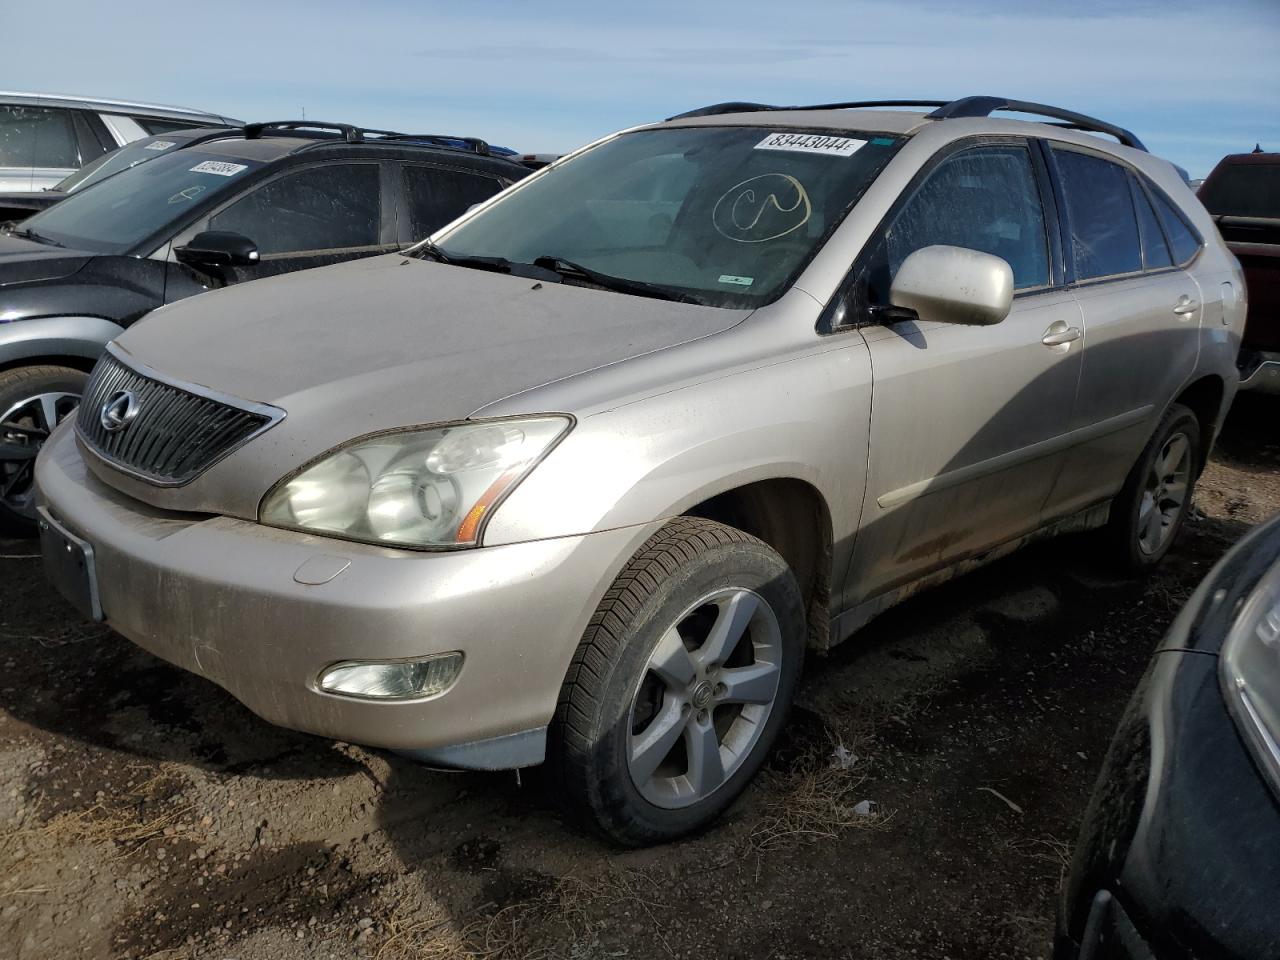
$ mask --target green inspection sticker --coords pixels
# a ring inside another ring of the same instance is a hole
[[[718,282],[729,284],[745,286],[749,286],[753,284],[755,278],[727,275],[721,275]]]

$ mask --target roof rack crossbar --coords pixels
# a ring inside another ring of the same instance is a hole
[[[928,115],[930,119],[950,119],[968,117],[987,117],[998,111],[1021,113],[1051,118],[1060,121],[1068,128],[1105,134],[1113,137],[1122,144],[1145,152],[1146,148],[1136,135],[1124,128],[1093,117],[1050,105],[990,96],[971,96],[952,101],[940,107]]]

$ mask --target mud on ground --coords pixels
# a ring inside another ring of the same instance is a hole
[[[395,757],[269,727],[218,688],[150,657],[98,625],[82,623],[45,585],[30,542],[0,542],[0,957],[328,958],[677,957],[1048,958],[1055,897],[1082,811],[1112,729],[1152,649],[1195,584],[1249,526],[1280,509],[1280,434],[1274,427],[1277,404],[1240,402],[1199,489],[1196,516],[1162,570],[1142,583],[1101,576],[1086,537],[1046,543],[908,603],[808,670],[790,730],[764,775],[718,826],[699,837],[651,851],[615,852],[563,822],[532,773],[491,775],[432,772]]]

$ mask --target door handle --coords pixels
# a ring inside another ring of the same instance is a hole
[[[1079,327],[1069,326],[1063,321],[1056,321],[1048,329],[1042,338],[1042,343],[1047,346],[1052,347],[1068,346],[1072,342],[1081,338],[1082,332]]]
[[[1199,302],[1186,295],[1182,295],[1173,308],[1173,314],[1180,316],[1185,316],[1195,313],[1199,308]]]

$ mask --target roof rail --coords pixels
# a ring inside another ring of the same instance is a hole
[[[1049,105],[990,96],[971,96],[951,101],[935,100],[873,100],[785,106],[746,102],[725,102],[692,110],[667,118],[667,122],[683,119],[743,112],[823,110],[887,107],[935,107],[926,118],[937,120],[970,117],[986,117],[997,111],[1017,112],[1050,118],[1060,121],[1057,125],[1079,130],[1107,134],[1126,146],[1145,151],[1145,147],[1135,134],[1125,128],[1082,114]]]
[[[347,143],[364,142],[366,134],[377,135],[382,137],[399,135],[392,131],[366,129],[347,124],[305,120],[288,120],[245,124],[243,128],[246,139],[258,139],[268,130],[286,131],[291,130],[305,130],[309,129],[335,131],[342,134]]]
[[[989,96],[971,96],[949,102],[928,115],[930,119],[949,119],[967,117],[988,117],[992,112],[1003,111],[1030,114],[1062,121],[1059,125],[1072,129],[1106,134],[1113,137],[1122,144],[1145,152],[1146,148],[1136,135],[1124,128],[1080,113],[1044,104]]]
[[[448,148],[459,149],[459,145],[464,148],[479,155],[486,156],[491,155],[490,145],[485,141],[478,138],[452,135],[401,133],[388,133],[379,137],[380,140],[410,141],[423,142]]]

